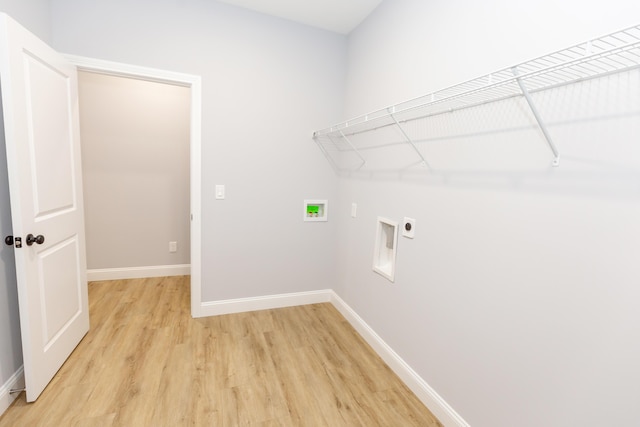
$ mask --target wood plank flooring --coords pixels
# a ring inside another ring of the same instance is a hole
[[[400,426],[442,426],[431,413],[382,361],[337,311],[329,303],[195,319],[190,318],[188,277],[91,282],[89,286],[91,329],[35,404],[26,404],[22,394],[0,419],[0,426],[60,426],[89,427],[116,426]]]

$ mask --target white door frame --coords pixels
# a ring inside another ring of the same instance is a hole
[[[125,77],[189,87],[191,91],[190,112],[190,208],[191,215],[190,232],[191,308],[192,317],[201,317],[201,178],[201,77],[198,76],[144,67],[71,55],[64,56],[81,71],[85,71],[121,77]]]

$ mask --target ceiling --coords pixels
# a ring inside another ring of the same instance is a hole
[[[218,0],[222,2],[259,12],[342,34],[347,34],[357,27],[383,0]]]

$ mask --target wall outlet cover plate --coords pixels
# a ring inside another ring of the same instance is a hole
[[[328,219],[328,200],[304,200],[303,220],[309,222],[326,222]]]
[[[402,233],[403,236],[409,238],[413,239],[415,235],[415,224],[416,220],[412,218],[405,217],[403,220]]]

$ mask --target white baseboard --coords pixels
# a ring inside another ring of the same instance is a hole
[[[25,387],[25,381],[24,376],[23,367],[20,367],[17,372],[12,375],[2,386],[0,389],[0,415],[2,415],[19,395],[20,393],[10,394],[10,390],[15,389],[21,389]]]
[[[330,302],[333,291],[329,290],[295,293],[258,297],[236,299],[206,302],[201,303],[200,314],[201,317],[238,313],[251,311],[272,309],[326,302]]]
[[[130,279],[157,277],[189,275],[191,269],[189,264],[181,265],[148,266],[140,267],[117,268],[101,269],[95,269],[87,270],[87,281],[94,281]]]
[[[322,290],[318,291],[226,300],[207,302],[201,304],[199,313],[202,317],[295,306],[326,302],[332,303],[336,308],[368,343],[385,362],[432,412],[442,424],[448,427],[469,427],[468,423],[459,415],[390,347],[375,332],[369,325],[332,290]]]
[[[389,346],[375,332],[365,321],[338,296],[335,292],[331,291],[331,302],[376,352],[387,364],[431,411],[444,426],[469,427],[469,424],[452,408]]]

